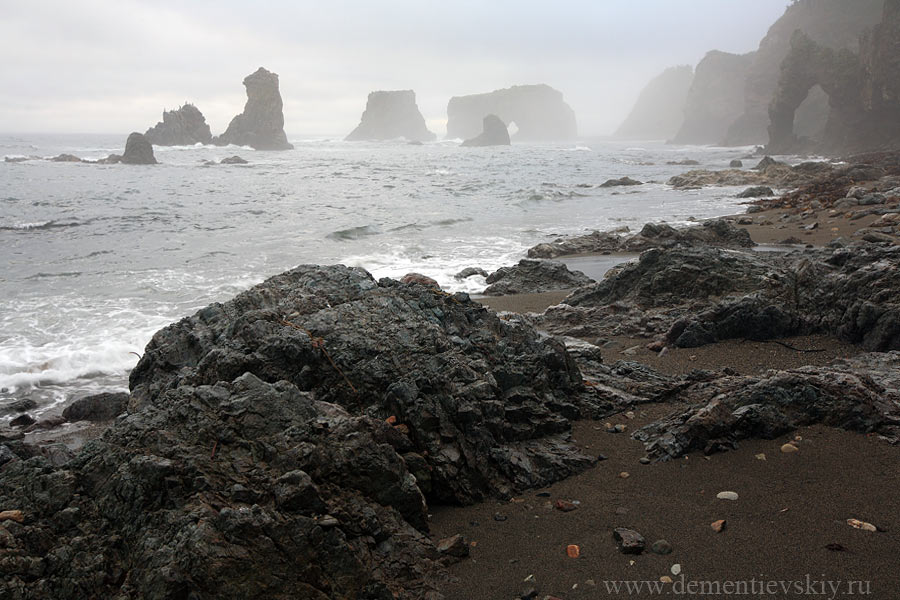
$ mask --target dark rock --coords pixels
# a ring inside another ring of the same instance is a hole
[[[187,103],[175,110],[163,112],[163,120],[148,130],[144,135],[152,145],[163,146],[194,145],[198,143],[209,144],[212,139],[210,128],[200,110],[191,104]]]
[[[64,153],[54,157],[49,160],[56,162],[83,162],[81,158],[73,155]]]
[[[11,461],[18,459],[18,456],[10,450],[8,446],[4,444],[0,444],[0,467],[1,467]]]
[[[503,522],[507,520],[506,516],[500,513],[495,513],[493,516],[493,520],[497,522]]]
[[[645,546],[645,539],[637,532],[630,529],[620,527],[614,529],[613,536],[621,553],[637,555],[643,553]]]
[[[493,114],[489,114],[483,118],[483,131],[477,136],[463,141],[461,145],[465,147],[476,147],[502,145],[510,145],[510,139],[506,124],[500,118]]]
[[[564,140],[578,137],[574,111],[564,101],[562,93],[546,85],[524,85],[498,90],[488,93],[450,98],[447,109],[447,138],[467,140],[479,135],[484,129],[482,120],[488,115],[496,115],[504,124],[515,122],[519,130],[515,136],[517,140]]]
[[[119,161],[124,164],[145,165],[158,164],[154,156],[152,146],[146,138],[140,133],[134,132],[129,135],[127,139],[124,153]]]
[[[19,413],[33,409],[37,407],[37,402],[30,398],[22,398],[13,401],[1,407],[0,408],[0,414]]]
[[[419,273],[408,273],[400,279],[401,283],[408,284],[415,284],[422,285],[438,289],[440,289],[440,286],[437,281],[429,277]]]
[[[12,427],[27,427],[36,423],[36,420],[28,414],[22,414],[17,417],[13,418],[8,424]]]
[[[667,540],[661,539],[656,541],[651,545],[650,549],[654,554],[661,555],[667,555],[673,553],[673,547]]]
[[[649,139],[667,140],[676,135],[684,120],[684,106],[693,78],[693,68],[688,65],[669,68],[649,82],[641,92],[629,115],[616,131],[615,136],[619,138],[644,140]]]
[[[220,162],[220,164],[233,164],[242,165],[249,164],[248,161],[239,156],[235,155],[230,157],[223,158]]]
[[[436,545],[437,550],[440,554],[456,558],[463,558],[468,557],[470,552],[468,544],[461,535],[457,534],[441,540]]]
[[[736,198],[753,198],[765,196],[771,196],[775,194],[770,187],[764,186],[755,186],[746,189],[738,194],[737,194]]]
[[[753,169],[759,171],[765,171],[768,167],[777,165],[781,165],[784,163],[780,163],[767,155],[762,159],[759,162]]]
[[[638,181],[627,177],[623,177],[618,179],[611,179],[606,181],[598,187],[604,188],[608,187],[627,186],[632,186],[643,185],[643,182]]]
[[[110,421],[126,410],[129,398],[127,393],[121,392],[119,393],[101,393],[80,398],[64,409],[62,415],[65,420],[70,422],[81,421]]]
[[[742,168],[743,166],[743,162],[738,159],[734,159],[730,161],[729,166],[731,168]]]
[[[257,71],[247,76],[243,81],[247,93],[248,99],[243,112],[233,118],[226,131],[212,140],[215,145],[246,145],[258,150],[285,150],[294,148],[288,143],[284,128],[283,103],[279,90],[278,75],[260,67]]]
[[[483,291],[483,295],[502,295],[526,293],[534,293],[569,289],[593,283],[591,279],[579,271],[570,271],[565,264],[557,261],[522,259],[518,264],[512,267],[503,267],[486,277],[487,288]]]
[[[365,110],[362,115],[361,122],[344,140],[350,141],[371,140],[388,140],[403,138],[414,142],[433,141],[437,136],[428,130],[424,119],[418,108],[414,91],[409,90],[401,91],[377,91],[369,93]]]
[[[454,276],[456,280],[461,280],[477,275],[484,277],[488,277],[488,273],[483,269],[476,267],[469,267],[462,270]]]

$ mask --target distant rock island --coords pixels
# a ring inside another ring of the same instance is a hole
[[[152,145],[142,133],[134,132],[127,137],[125,149],[120,161],[125,164],[157,164],[153,151]],[[106,160],[110,160],[115,155],[113,155]]]
[[[144,135],[151,144],[160,146],[193,145],[198,143],[207,144],[211,143],[212,139],[210,128],[200,110],[190,103],[186,103],[176,110],[163,112],[163,120],[148,130]]]
[[[464,141],[461,145],[467,147],[473,147],[503,145],[510,145],[511,143],[507,127],[501,119],[495,115],[491,114],[484,117],[483,122],[483,129],[482,133],[475,137]]]
[[[563,140],[577,137],[576,113],[565,103],[562,93],[545,84],[516,86],[487,93],[453,97],[448,104],[447,137],[468,140],[482,134],[483,119],[490,114],[496,115],[507,126],[514,122],[519,131],[513,136],[518,140]]]
[[[362,115],[360,124],[344,139],[348,141],[385,140],[404,138],[409,141],[423,142],[436,140],[436,135],[428,130],[424,119],[416,103],[416,98],[414,90],[398,90],[396,91],[373,91],[368,96],[365,110]]]
[[[243,112],[233,118],[226,131],[212,140],[215,145],[246,145],[258,150],[285,150],[294,148],[288,143],[284,128],[283,103],[279,89],[278,75],[260,67],[257,71],[247,76],[242,82],[246,88],[248,99]]]
[[[684,120],[684,105],[694,77],[693,67],[687,65],[668,68],[652,80],[642,91],[630,114],[615,133],[616,137],[630,139],[670,139],[677,134]]]

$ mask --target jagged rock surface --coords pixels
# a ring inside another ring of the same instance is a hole
[[[483,291],[483,295],[500,295],[526,293],[534,293],[570,289],[594,282],[580,271],[570,271],[562,262],[545,260],[523,259],[514,267],[503,267],[492,273],[486,278],[487,288]]]
[[[153,151],[152,145],[141,133],[133,132],[127,138],[124,152],[121,158],[114,155],[109,156],[106,160],[112,162],[118,161],[125,164],[138,164],[142,165],[153,164],[157,164]],[[114,156],[116,160],[111,160]]]
[[[187,103],[177,109],[163,112],[163,120],[148,130],[144,135],[151,144],[160,146],[193,145],[198,143],[209,144],[212,140],[210,128],[200,110],[191,104]]]
[[[360,124],[344,139],[348,141],[406,139],[410,141],[432,141],[436,138],[435,134],[429,131],[416,103],[415,91],[410,90],[400,91],[373,91],[368,96],[366,108],[362,115]]]
[[[668,68],[650,81],[640,94],[629,115],[615,132],[616,137],[627,139],[655,139],[668,140],[676,135],[684,121],[684,109],[688,94],[694,75],[692,66],[687,65]]]
[[[574,111],[565,103],[562,93],[545,84],[516,86],[482,94],[453,97],[448,104],[447,138],[468,140],[481,134],[484,117],[491,114],[498,116],[505,124],[515,123],[519,130],[514,136],[516,140],[563,140],[577,137],[577,129]]]
[[[465,147],[478,147],[504,145],[510,145],[510,138],[506,124],[500,118],[493,114],[489,114],[483,118],[482,132],[474,138],[464,140],[461,145]]]
[[[248,99],[243,112],[233,118],[226,131],[212,140],[215,145],[246,145],[258,150],[285,150],[294,148],[288,143],[284,128],[283,103],[280,93],[278,75],[260,67],[257,71],[247,76],[243,81],[247,93]]]

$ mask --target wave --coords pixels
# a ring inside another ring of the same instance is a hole
[[[368,225],[355,227],[335,231],[327,235],[326,238],[339,241],[345,241],[356,240],[364,237],[376,235],[383,233],[378,228]]]
[[[9,225],[0,224],[0,231],[4,230],[9,231],[24,231],[45,230],[59,228],[76,227],[84,224],[83,222],[73,221],[68,221],[62,222],[54,220],[49,221],[27,222],[16,223]]]

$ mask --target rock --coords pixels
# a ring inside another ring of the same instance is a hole
[[[738,159],[734,159],[730,161],[729,166],[731,168],[742,168],[743,166],[743,162]]]
[[[867,232],[862,238],[864,241],[876,243],[895,243],[895,238],[891,236],[881,233],[875,232]]]
[[[220,164],[236,164],[240,165],[249,164],[248,161],[239,156],[235,155],[230,157],[223,158],[220,162]]]
[[[63,153],[54,157],[50,159],[53,162],[83,162],[81,158],[70,154]]]
[[[134,132],[129,135],[127,139],[124,153],[119,161],[124,164],[145,165],[158,164],[154,156],[152,146],[148,140],[140,133]]]
[[[670,571],[673,575],[677,576],[682,572],[682,568],[681,564],[676,563],[671,566]]]
[[[783,165],[783,163],[780,163],[769,156],[765,156],[754,168],[752,169],[759,171],[765,171],[768,167],[779,165]]]
[[[847,524],[853,528],[871,532],[877,532],[878,528],[874,525],[870,523],[859,520],[854,518],[849,518],[851,519],[847,519]],[[3,513],[0,513],[0,520],[2,520]]]
[[[469,545],[461,535],[457,534],[441,540],[436,544],[436,548],[441,554],[456,558],[464,558],[469,556]]]
[[[672,584],[673,582],[672,578],[667,575],[664,575],[659,578],[659,582],[666,584]]]
[[[489,285],[482,293],[489,296],[528,293],[534,293],[570,289],[595,282],[580,271],[570,271],[564,263],[556,261],[529,259],[522,259],[518,264],[512,267],[502,267],[487,277],[485,282]]]
[[[656,541],[652,544],[650,549],[654,554],[661,555],[667,555],[673,553],[673,547],[667,540],[661,539]]]
[[[484,277],[488,277],[488,273],[483,269],[476,267],[469,267],[462,270],[453,277],[458,280],[463,280],[476,275]]]
[[[736,197],[741,198],[754,198],[764,196],[770,196],[775,195],[773,191],[770,187],[764,186],[755,186],[746,189],[738,194]]]
[[[782,445],[780,449],[782,453],[794,453],[799,451],[799,448],[795,445],[791,443],[787,443]]]
[[[225,132],[221,135],[213,138],[212,143],[218,145],[230,145],[249,146],[258,150],[285,150],[294,148],[288,142],[284,129],[283,104],[279,89],[278,75],[260,67],[257,71],[247,76],[243,81],[248,98],[242,113],[234,117]]]
[[[718,499],[734,501],[738,500],[738,493],[731,491],[724,491],[718,493],[716,497]]]
[[[37,402],[30,398],[22,398],[13,401],[0,407],[0,414],[20,413],[37,408]]]
[[[643,182],[638,181],[627,177],[623,177],[618,179],[609,179],[599,186],[602,188],[622,186],[632,186],[643,185]]]
[[[619,551],[624,554],[632,554],[637,555],[643,553],[645,546],[645,540],[637,531],[625,528],[619,527],[614,529],[613,536],[617,544]]]
[[[711,523],[710,527],[714,532],[719,533],[723,531],[726,527],[726,520],[718,520]]]
[[[683,108],[693,79],[693,69],[689,64],[669,68],[649,82],[641,92],[634,106],[628,116],[614,134],[617,138],[645,140],[650,139],[667,140],[676,135],[684,120]]]
[[[699,161],[691,159],[686,159],[678,161],[667,161],[666,165],[694,166],[701,164]]]
[[[554,508],[563,512],[570,512],[575,510],[579,507],[572,502],[565,500],[557,499],[554,503]]]
[[[644,456],[639,459],[639,463],[645,465],[647,465],[651,463],[651,459],[648,457]]]
[[[622,472],[620,472],[618,476],[619,478],[626,479],[630,477],[630,475],[628,472],[624,471]]]
[[[12,427],[27,427],[36,423],[36,420],[28,414],[22,414],[17,417],[13,418],[8,424]]]
[[[497,522],[502,522],[507,521],[508,517],[500,513],[495,513],[493,516],[493,520]]]
[[[566,553],[569,558],[578,558],[580,555],[580,549],[578,545],[571,544],[566,547]]]
[[[369,94],[365,110],[362,115],[360,124],[344,139],[348,141],[373,140],[390,140],[400,138],[415,142],[432,141],[437,137],[429,131],[416,103],[415,91],[409,90],[401,91],[374,91]]]
[[[436,280],[422,274],[412,272],[414,273],[409,273],[403,276],[400,281],[405,284],[415,284],[440,289],[440,286]]]
[[[127,393],[121,392],[119,393],[102,393],[88,396],[77,399],[63,410],[62,417],[68,422],[83,421],[109,421],[125,411],[130,397]]]
[[[173,146],[182,145],[209,144],[212,139],[210,128],[200,110],[191,104],[187,103],[175,110],[163,112],[163,120],[148,130],[144,135],[150,144],[160,146]]]
[[[447,138],[467,140],[480,134],[484,128],[483,119],[488,115],[496,115],[504,124],[515,122],[519,130],[515,136],[517,140],[559,140],[574,139],[578,136],[574,111],[565,103],[560,92],[546,85],[523,85],[494,91],[489,93],[450,98],[447,109]]]
[[[520,600],[535,600],[539,593],[536,587],[530,586],[524,590],[520,596]]]
[[[483,123],[483,129],[481,133],[475,137],[464,140],[461,145],[465,147],[477,147],[503,145],[510,145],[510,139],[506,124],[500,118],[492,114],[484,116]]]
[[[0,522],[7,521],[13,521],[19,523],[24,523],[24,516],[23,511],[19,510],[5,510],[0,512]]]

